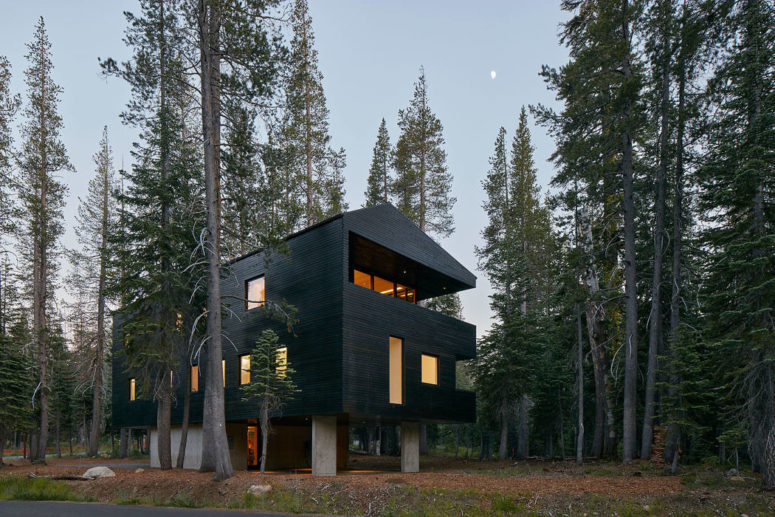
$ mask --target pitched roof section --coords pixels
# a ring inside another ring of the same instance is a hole
[[[406,257],[433,270],[437,271],[453,279],[460,284],[454,291],[476,287],[476,277],[415,224],[392,205],[388,203],[343,213],[345,229],[397,252]]]

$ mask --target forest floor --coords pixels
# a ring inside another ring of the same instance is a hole
[[[0,499],[55,499],[97,501],[120,504],[142,504],[163,506],[247,508],[294,513],[365,515],[487,515],[495,514],[582,515],[754,515],[775,514],[775,493],[759,491],[759,479],[748,472],[734,477],[713,466],[687,466],[674,477],[664,465],[637,461],[628,466],[607,462],[588,462],[580,467],[569,461],[481,461],[422,456],[420,474],[399,473],[399,458],[351,455],[346,471],[334,477],[311,477],[308,472],[274,472],[261,475],[256,472],[239,471],[232,479],[219,483],[212,481],[212,474],[186,470],[162,471],[145,467],[149,460],[103,459],[101,464],[113,466],[116,477],[87,481],[56,481],[48,477],[76,476],[100,462],[92,458],[51,458],[46,465],[32,465],[26,460],[13,460],[0,467]],[[252,485],[271,485],[273,489],[263,496],[250,496],[246,490]]]

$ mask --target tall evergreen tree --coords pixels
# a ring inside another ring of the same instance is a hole
[[[701,207],[709,224],[704,233],[704,241],[710,251],[707,266],[710,273],[704,295],[708,338],[721,362],[718,366],[727,373],[728,393],[741,393],[741,398],[732,400],[746,415],[750,455],[755,469],[761,470],[763,487],[775,489],[775,326],[775,159],[775,10],[769,1],[743,0],[735,3],[728,20],[726,51],[722,62],[709,86],[710,99],[715,115],[709,125],[708,156],[699,173],[702,190]]]
[[[27,45],[29,67],[25,72],[25,80],[28,90],[28,97],[24,112],[26,120],[22,128],[23,142],[18,165],[20,173],[18,197],[21,201],[24,217],[21,245],[21,251],[32,271],[32,285],[28,287],[32,295],[32,311],[33,317],[32,336],[38,373],[39,413],[39,440],[34,461],[45,461],[45,451],[48,440],[49,414],[49,345],[50,329],[48,312],[53,294],[52,278],[56,272],[58,239],[63,232],[62,215],[67,187],[56,177],[59,172],[72,169],[64,146],[60,139],[60,131],[63,125],[57,107],[62,90],[54,81],[52,75],[53,67],[50,44],[43,19],[41,17],[36,25],[33,41]]]
[[[456,200],[451,194],[452,175],[447,168],[442,124],[429,107],[428,94],[424,69],[420,68],[420,77],[415,84],[413,97],[408,107],[398,111],[398,125],[401,133],[397,141],[393,164],[396,172],[396,178],[392,185],[392,191],[400,211],[419,226],[421,230],[441,238],[449,236],[454,230],[452,210]]]
[[[166,0],[148,0],[142,3],[139,17],[126,12],[128,24],[125,39],[134,52],[131,60],[119,66],[112,59],[105,62],[105,71],[118,75],[128,82],[132,90],[132,97],[122,118],[141,129],[141,141],[135,144],[133,169],[122,173],[128,182],[125,192],[119,195],[119,231],[113,234],[117,256],[117,267],[122,273],[112,287],[112,293],[121,293],[125,303],[123,309],[130,319],[124,327],[124,351],[130,369],[137,375],[142,393],[153,396],[157,403],[157,418],[159,462],[162,468],[171,468],[170,421],[172,398],[171,372],[183,355],[184,346],[183,333],[177,321],[187,313],[199,268],[190,269],[191,256],[198,243],[196,238],[203,224],[201,217],[200,161],[192,142],[192,135],[186,134],[182,107],[188,106],[187,97],[192,93],[183,73],[184,32],[173,2]]]
[[[382,118],[377,135],[377,139],[374,146],[372,160],[367,181],[367,189],[365,193],[366,200],[364,206],[372,206],[389,202],[390,192],[389,188],[392,182],[390,173],[391,151],[392,151],[385,120],[386,119]]]
[[[106,311],[106,293],[111,255],[108,239],[109,231],[115,227],[115,208],[112,151],[108,138],[107,125],[103,130],[98,152],[93,157],[96,168],[96,176],[89,182],[87,198],[82,200],[78,210],[76,233],[80,244],[79,250],[71,255],[72,259],[80,263],[91,295],[96,326],[93,337],[94,348],[91,354],[93,387],[92,418],[91,423],[89,456],[96,456],[102,419],[101,410],[103,403],[106,345],[109,336]]]
[[[323,77],[318,67],[317,51],[314,46],[314,35],[307,0],[295,0],[291,18],[293,37],[290,43],[289,72],[285,89],[285,111],[283,116],[281,133],[287,160],[286,166],[303,200],[305,208],[303,226],[311,225],[335,213],[337,207],[330,204],[332,200],[343,198],[343,182],[333,178],[337,171],[341,176],[341,169],[332,168],[332,159],[337,154],[329,147],[330,139],[328,124],[329,111],[327,107],[322,81]],[[344,153],[340,151],[338,160],[344,160]]]
[[[13,95],[10,90],[11,74],[11,65],[5,56],[0,56],[0,251],[3,244],[2,239],[11,232],[13,220],[11,206],[11,188],[13,181],[11,176],[12,158],[12,123],[20,104],[20,99],[18,95]]]
[[[203,144],[206,224],[201,246],[207,270],[206,333],[203,343],[206,342],[205,396],[203,414],[203,440],[212,446],[204,449],[200,471],[215,471],[215,480],[222,480],[233,476],[225,427],[225,414],[223,381],[221,371],[222,350],[221,273],[220,150],[223,102],[229,97],[256,104],[272,94],[279,51],[276,40],[271,40],[272,22],[271,9],[277,5],[275,1],[262,2],[242,1],[223,3],[216,0],[201,0],[197,3],[194,32],[197,38],[192,44],[199,52],[199,64]]]

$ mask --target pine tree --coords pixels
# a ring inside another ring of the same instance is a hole
[[[711,107],[715,114],[710,129],[707,159],[699,171],[701,190],[701,207],[709,224],[704,233],[704,241],[710,252],[707,267],[710,274],[704,291],[707,336],[727,374],[728,394],[742,394],[738,408],[745,408],[751,457],[754,468],[761,470],[763,488],[775,488],[775,325],[775,204],[772,193],[775,188],[775,94],[773,68],[775,61],[775,13],[770,3],[757,0],[737,1],[728,21],[728,50],[710,85]]]
[[[225,408],[223,384],[220,365],[222,356],[222,321],[220,284],[221,269],[220,156],[218,144],[221,138],[221,115],[224,103],[230,96],[241,101],[258,104],[272,94],[278,55],[282,54],[270,37],[273,16],[267,15],[277,2],[271,1],[258,3],[243,1],[224,3],[213,0],[201,0],[196,7],[193,48],[199,50],[199,60],[204,172],[206,225],[202,240],[202,250],[207,269],[206,336],[205,401],[203,411],[203,440],[212,446],[203,449],[201,471],[214,471],[216,480],[227,479],[233,475],[225,427]]]
[[[141,130],[141,141],[135,144],[133,169],[122,174],[129,184],[118,198],[120,205],[118,226],[112,237],[117,256],[116,269],[122,272],[111,287],[110,293],[123,296],[123,311],[128,318],[122,329],[125,337],[123,350],[129,367],[137,376],[141,392],[156,398],[159,460],[162,468],[171,468],[170,421],[172,398],[171,371],[185,353],[183,333],[178,323],[180,317],[190,311],[190,301],[200,268],[190,268],[192,254],[199,242],[195,239],[203,225],[199,159],[185,125],[186,96],[191,94],[183,73],[184,32],[173,2],[148,0],[142,3],[140,17],[127,12],[126,40],[134,53],[130,61],[120,65],[109,59],[103,65],[106,72],[120,76],[131,85],[133,95],[123,119]]]
[[[367,189],[365,193],[366,200],[364,206],[374,206],[383,203],[389,202],[390,192],[389,188],[392,182],[390,171],[391,153],[392,151],[385,120],[383,117],[378,130],[376,141],[373,150],[373,156],[367,181]]]
[[[50,332],[48,311],[53,293],[52,278],[56,271],[57,261],[56,252],[59,238],[63,232],[62,215],[67,187],[56,177],[59,172],[72,169],[59,134],[63,125],[57,107],[62,90],[54,81],[52,75],[51,45],[46,32],[44,21],[41,17],[36,25],[34,39],[27,46],[29,67],[25,72],[25,80],[28,90],[28,98],[24,113],[26,120],[22,128],[23,144],[18,165],[20,172],[18,197],[21,201],[24,217],[24,222],[21,252],[28,262],[32,273],[32,302],[33,324],[32,337],[35,350],[40,398],[39,441],[35,461],[45,461],[45,449],[48,441],[49,349],[49,338]]]
[[[2,238],[11,233],[13,221],[10,186],[14,183],[11,177],[12,155],[12,123],[20,104],[20,99],[18,95],[13,95],[10,90],[11,72],[11,66],[5,56],[0,56],[0,250],[2,250]]]
[[[294,183],[299,189],[305,205],[304,224],[308,226],[334,214],[337,207],[330,204],[332,200],[343,199],[343,181],[334,177],[343,167],[337,169],[331,166],[336,154],[329,146],[330,140],[328,121],[329,114],[322,83],[323,76],[318,67],[317,52],[314,47],[314,34],[308,8],[307,0],[295,0],[291,18],[293,37],[290,43],[289,70],[285,94],[285,109],[281,132],[290,176],[294,177]],[[345,160],[342,152],[337,159]]]
[[[282,346],[276,333],[271,330],[264,330],[257,341],[255,347],[250,354],[250,382],[242,387],[243,400],[247,402],[257,402],[259,406],[260,423],[262,438],[262,445],[260,471],[263,475],[265,469],[268,441],[271,432],[270,417],[276,417],[281,415],[282,407],[299,391],[292,379],[295,372],[286,358],[281,358],[279,353]]]
[[[80,262],[91,297],[96,324],[93,337],[94,349],[90,355],[92,363],[90,370],[93,380],[93,408],[89,455],[96,456],[101,422],[101,411],[104,386],[106,346],[109,334],[106,311],[106,291],[109,272],[108,270],[112,255],[108,240],[109,231],[115,227],[115,200],[113,196],[114,184],[114,172],[112,160],[112,150],[109,143],[107,126],[105,126],[99,145],[99,149],[93,158],[96,168],[96,175],[89,183],[87,198],[81,201],[78,212],[76,232],[81,249],[71,254],[72,260]]]
[[[414,94],[409,106],[398,113],[400,134],[396,146],[393,165],[397,175],[391,187],[399,210],[407,217],[417,224],[422,231],[441,238],[449,236],[454,230],[452,210],[456,200],[451,194],[452,177],[447,168],[442,124],[428,106],[428,94],[424,69],[421,67],[419,79],[414,86]]]

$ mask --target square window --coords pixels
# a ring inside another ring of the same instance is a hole
[[[250,310],[261,306],[265,300],[265,278],[263,275],[246,281],[245,286],[246,310]]]
[[[421,353],[421,382],[427,384],[438,385],[438,357]]]
[[[250,384],[250,355],[241,355],[240,358],[240,385]]]

